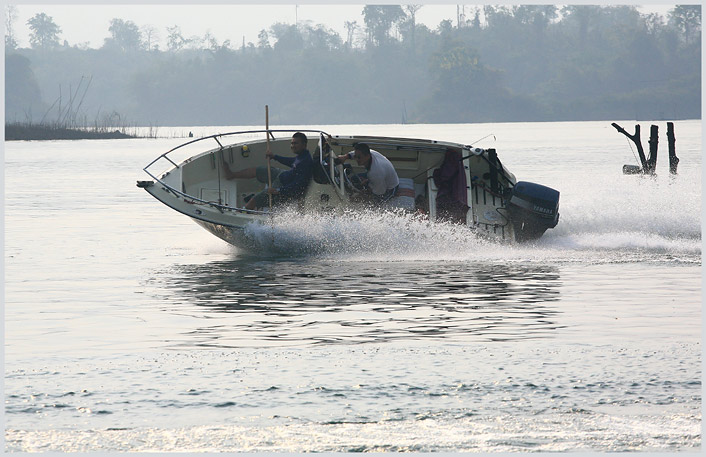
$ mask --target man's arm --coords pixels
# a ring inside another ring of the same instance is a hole
[[[296,159],[296,157],[285,157],[277,155],[273,155],[272,158],[277,161],[291,168],[293,165]]]
[[[345,163],[346,160],[354,157],[354,151],[349,151],[351,152],[341,155],[337,156],[335,162],[336,164],[340,164]]]

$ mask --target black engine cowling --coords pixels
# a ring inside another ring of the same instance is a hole
[[[546,186],[528,182],[517,182],[511,190],[507,205],[507,209],[509,213],[514,227],[516,240],[523,241],[538,239],[548,228],[553,228],[557,225],[559,216],[559,192]]]

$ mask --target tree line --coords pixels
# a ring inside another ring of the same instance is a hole
[[[677,5],[665,15],[640,13],[634,6],[544,5],[488,6],[464,9],[455,20],[443,20],[434,30],[415,21],[420,5],[364,5],[363,22],[345,21],[346,37],[321,24],[304,23],[294,24],[276,23],[260,32],[256,43],[221,41],[207,32],[203,37],[184,37],[178,25],[166,28],[166,49],[160,49],[158,29],[117,18],[111,20],[103,45],[96,49],[61,41],[61,27],[43,12],[29,19],[30,47],[19,48],[13,35],[12,10],[6,15],[6,121],[42,122],[59,120],[90,123],[101,117],[111,122],[127,118],[141,125],[261,125],[263,105],[269,104],[274,124],[396,123],[403,122],[443,123],[520,121],[701,118],[701,5]]]

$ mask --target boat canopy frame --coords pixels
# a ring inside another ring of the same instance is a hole
[[[218,209],[222,214],[226,211],[232,212],[233,211],[252,214],[266,214],[266,212],[262,211],[224,205],[210,201],[206,201],[202,199],[184,192],[169,185],[155,175],[149,169],[162,159],[166,160],[178,169],[181,166],[168,156],[176,151],[187,146],[212,139],[218,144],[218,149],[205,151],[204,154],[222,151],[226,147],[219,141],[225,137],[233,137],[237,135],[249,135],[261,133],[265,133],[270,138],[275,139],[274,133],[294,133],[298,132],[330,136],[329,134],[321,130],[305,129],[258,129],[254,130],[238,131],[215,134],[191,140],[181,144],[158,156],[142,169],[143,171],[166,190],[181,198],[187,199],[191,202],[209,206]],[[168,171],[161,175],[163,179],[168,173]]]

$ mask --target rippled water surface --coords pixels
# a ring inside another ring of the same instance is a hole
[[[360,133],[432,138],[469,143],[492,133],[479,147],[496,147],[502,161],[517,177],[561,190],[560,225],[534,244],[511,246],[476,239],[461,227],[429,224],[405,215],[361,214],[338,218],[277,216],[267,225],[247,228],[254,248],[246,252],[233,249],[134,186],[144,164],[179,143],[179,139],[6,143],[5,148],[5,393],[6,451],[356,452],[435,451],[515,452],[520,451],[699,451],[701,443],[701,122],[676,122],[679,176],[668,176],[666,152],[659,159],[656,179],[621,175],[622,164],[635,162],[626,140],[607,123],[575,123],[326,127],[330,133]],[[198,135],[232,128],[203,129]]]

